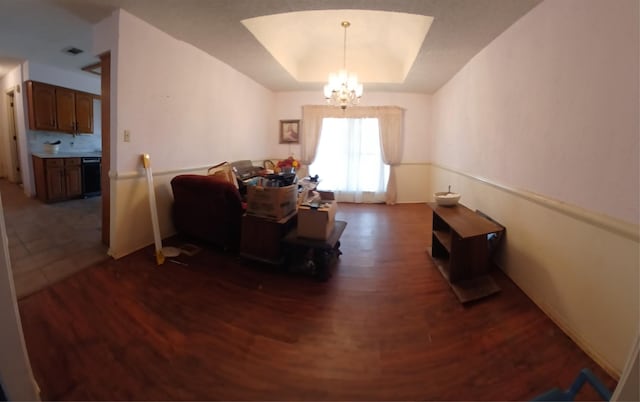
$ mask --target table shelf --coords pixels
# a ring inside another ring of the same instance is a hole
[[[449,253],[451,252],[452,242],[452,234],[450,231],[440,230],[433,230],[433,235],[440,243]]]
[[[429,254],[439,270],[445,279],[450,282],[449,277],[449,260],[448,256],[446,257],[438,257],[433,255],[433,250],[432,248],[428,248],[428,250]]]

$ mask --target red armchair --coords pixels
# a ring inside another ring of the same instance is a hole
[[[171,181],[174,201],[172,213],[174,226],[179,233],[198,240],[221,247],[226,250],[238,250],[240,241],[241,222],[244,209],[238,189],[232,184],[213,176],[187,174],[174,177]]]

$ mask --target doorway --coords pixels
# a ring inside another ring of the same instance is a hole
[[[7,114],[10,154],[8,170],[8,178],[11,183],[22,184],[22,170],[20,164],[20,152],[17,134],[15,102],[15,90],[11,90],[6,94],[7,98]]]

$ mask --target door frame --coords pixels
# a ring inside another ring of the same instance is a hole
[[[20,156],[20,150],[18,138],[16,106],[15,103],[16,94],[19,93],[16,87],[9,89],[6,93],[7,108],[6,113],[8,125],[9,165],[7,175],[10,182],[18,184],[22,184],[23,180],[22,175],[24,170],[21,165]]]
[[[109,174],[111,162],[111,141],[110,122],[111,110],[110,106],[111,66],[111,56],[110,52],[106,52],[100,55],[101,79],[101,136],[102,148],[101,171],[101,180],[102,216],[102,243],[108,246],[110,245],[110,181]]]

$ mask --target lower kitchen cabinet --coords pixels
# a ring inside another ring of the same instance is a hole
[[[45,202],[53,202],[82,197],[82,181],[81,158],[77,157],[63,158],[41,158],[34,155],[33,157],[34,173],[36,185],[36,193],[38,198]]]

